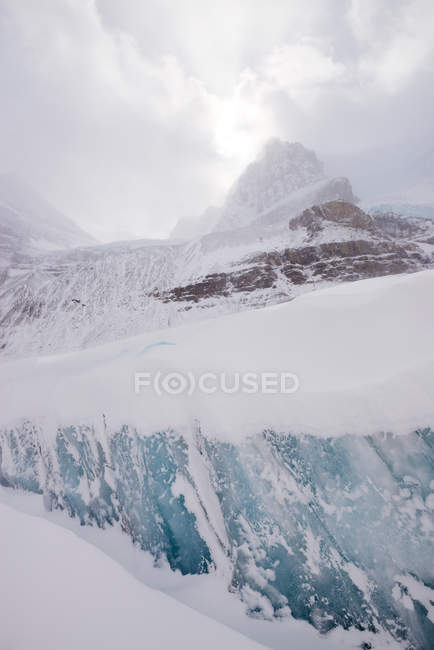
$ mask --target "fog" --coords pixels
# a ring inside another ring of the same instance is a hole
[[[46,197],[89,232],[104,240],[133,236],[166,237],[179,217],[199,215],[209,204],[219,204],[235,178],[271,136],[300,142],[316,151],[330,175],[348,175],[358,196],[364,199],[404,198],[419,201],[434,200],[434,7],[431,0],[326,0],[318,4],[295,0],[254,1],[130,0],[120,3],[115,0],[39,0],[0,0],[0,172],[17,171]]]

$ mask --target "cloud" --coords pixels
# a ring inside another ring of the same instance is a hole
[[[359,71],[362,84],[376,84],[377,90],[396,94],[434,57],[434,42],[432,36],[434,28],[434,9],[430,0],[405,1],[399,0],[393,4],[368,0],[353,0],[349,16],[350,25],[363,48],[359,64]]]
[[[170,1],[65,0],[61,2],[0,0],[1,170],[17,170],[85,228],[97,233],[124,230],[143,236],[164,236],[179,216],[198,213],[210,203],[219,202],[235,176],[271,135],[301,141],[318,151],[333,172],[351,174],[360,194],[379,192],[379,172],[383,172],[385,191],[402,182],[396,160],[420,156],[434,132],[428,117],[434,106],[432,77],[434,12],[428,0],[398,0],[392,5],[384,0],[326,0],[322,3],[246,0],[214,2]]]
[[[280,89],[285,90],[292,96],[303,96],[304,91],[312,89],[320,91],[322,86],[334,82],[344,75],[345,67],[342,63],[335,61],[332,56],[324,52],[313,43],[302,42],[289,45],[285,45],[275,48],[265,61],[264,71],[265,77],[270,83]]]

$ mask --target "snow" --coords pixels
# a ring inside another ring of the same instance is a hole
[[[283,302],[330,282],[309,263],[302,263],[305,282],[295,282],[281,254],[288,249],[361,239],[376,243],[391,243],[386,234],[363,228],[352,228],[329,221],[314,235],[304,227],[288,228],[289,221],[311,206],[333,200],[355,201],[349,181],[344,178],[327,178],[314,154],[300,145],[273,141],[267,146],[264,155],[246,169],[227,198],[217,229],[207,234],[220,213],[220,209],[208,209],[192,230],[188,221],[173,233],[178,238],[193,237],[193,240],[141,240],[98,246],[83,246],[91,241],[71,234],[62,218],[27,189],[11,191],[13,183],[0,180],[0,230],[9,225],[4,235],[12,269],[5,275],[0,291],[0,309],[3,327],[0,336],[0,355],[11,357],[78,350],[158,329]],[[411,256],[416,266],[429,265],[434,246],[429,244],[431,231],[417,234],[417,243],[405,240],[406,250],[411,242]],[[335,282],[346,275],[343,264],[353,273],[353,261],[342,258]],[[394,270],[381,254],[378,273]],[[361,273],[369,272],[370,262],[366,265],[360,260]],[[225,274],[220,279],[226,289],[217,288],[220,283],[212,274]],[[194,292],[177,291],[196,284]],[[52,247],[67,248],[71,250],[47,250]],[[1,203],[8,199],[4,214]],[[11,255],[19,249],[22,256]]]
[[[396,649],[402,646],[381,630],[376,634],[366,631],[336,629],[322,635],[305,621],[290,618],[280,621],[268,621],[251,618],[245,615],[245,606],[234,593],[228,592],[225,578],[217,573],[183,576],[163,565],[155,568],[151,556],[130,543],[129,539],[117,529],[80,526],[78,520],[66,518],[63,513],[45,511],[38,496],[0,488],[0,520],[3,526],[0,541],[0,569],[2,577],[0,647],[26,650],[31,646],[35,650],[120,650],[196,649],[205,647],[231,650],[266,647],[283,650],[289,647],[299,650],[334,650],[360,647],[363,642],[371,642],[377,650]],[[251,604],[261,596],[250,590]]]
[[[344,567],[353,582],[360,590],[364,595],[366,599],[369,603],[372,590],[372,586],[371,586],[367,577],[364,571],[359,568],[352,563],[347,563]]]
[[[180,218],[173,229],[170,234],[170,239],[190,240],[199,237],[212,231],[220,215],[220,208],[209,206],[202,214],[196,218],[187,218],[189,217]]]
[[[434,339],[431,332],[434,319],[434,270],[409,275],[386,277],[345,284],[301,296],[289,303],[152,333],[85,351],[2,363],[0,370],[1,425],[26,418],[45,420],[45,430],[55,432],[57,425],[81,422],[101,426],[103,413],[110,427],[131,424],[144,434],[169,428],[190,432],[198,421],[203,434],[236,440],[269,428],[279,431],[309,433],[320,436],[372,433],[390,431],[399,435],[434,423]],[[231,384],[234,373],[288,372],[296,374],[300,382],[300,389],[292,394],[201,393],[197,390],[179,395],[158,394],[150,387],[134,392],[134,372],[166,375],[174,371],[197,378],[204,372],[225,373]],[[172,345],[154,345],[163,341]]]
[[[2,648],[45,650],[96,650],[175,649],[230,648],[251,649],[265,647],[180,603],[161,592],[146,586],[131,576],[118,564],[92,545],[85,542],[74,534],[46,520],[17,511],[0,502],[0,519],[2,523],[2,533],[0,543],[0,569],[2,581],[0,644]]]
[[[31,250],[32,252],[54,250],[95,244],[96,240],[81,229],[71,220],[62,214],[41,196],[29,185],[16,174],[0,174],[0,240],[14,251],[21,250]]]
[[[170,240],[144,240],[75,249],[71,251],[41,252],[39,259],[18,265],[19,277],[9,272],[0,292],[0,311],[5,314],[1,343],[7,344],[2,354],[23,356],[34,353],[69,351],[136,335],[144,331],[174,326],[183,322],[208,318],[286,300],[298,293],[312,290],[312,282],[295,286],[284,275],[280,275],[276,287],[248,292],[231,291],[226,297],[211,295],[195,303],[191,301],[162,301],[160,297],[173,288],[196,283],[209,274],[218,273],[229,274],[256,268],[251,256],[302,246],[370,237],[369,233],[329,224],[314,240],[308,237],[305,229],[289,230],[288,219],[319,199],[317,192],[311,193],[281,207],[277,219],[271,216],[260,223],[228,232],[215,232],[191,242],[177,243]],[[72,301],[79,297],[86,307],[78,306]]]
[[[393,589],[393,594],[396,600],[400,600],[408,609],[413,610],[413,601],[419,601],[427,611],[427,616],[430,621],[434,623],[434,590],[421,582],[410,575],[399,575],[395,576],[396,584]]]
[[[323,166],[312,151],[307,150],[299,143],[282,142],[276,138],[267,143],[258,159],[249,165],[236,182],[228,194],[216,227],[217,230],[227,230],[247,225],[253,221],[260,213],[274,206],[282,199],[288,197],[291,193],[316,182],[324,178]]]

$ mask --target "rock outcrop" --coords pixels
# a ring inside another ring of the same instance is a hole
[[[387,215],[370,215],[357,208],[349,180],[342,178],[327,179],[318,158],[301,145],[274,141],[268,144],[263,155],[249,166],[236,183],[222,209],[211,213],[212,220],[220,214],[219,225],[215,231],[184,241],[137,241],[41,253],[30,250],[14,254],[0,271],[0,354],[12,356],[78,349],[181,323],[264,306],[290,300],[300,294],[333,283],[390,274],[417,271],[433,264],[434,223],[421,219],[408,219]],[[54,234],[51,227],[44,238]]]
[[[241,292],[253,292],[259,289],[277,290],[285,285],[289,296],[295,287],[310,286],[331,281],[351,281],[366,278],[412,271],[429,265],[433,259],[412,239],[394,238],[390,235],[389,222],[375,221],[372,217],[353,204],[342,201],[332,201],[321,205],[314,205],[289,222],[290,238],[303,243],[293,247],[285,247],[280,250],[266,251],[243,258],[230,272],[212,273],[184,286],[178,286],[166,292],[153,294],[164,302],[183,301],[198,303],[209,298],[226,297]],[[419,234],[424,231],[411,225],[407,227],[403,224],[400,232]]]

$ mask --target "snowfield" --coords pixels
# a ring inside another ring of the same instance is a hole
[[[203,434],[236,441],[266,429],[323,436],[351,433],[364,435],[380,432],[406,433],[434,422],[434,338],[432,334],[434,319],[434,271],[430,270],[410,275],[385,277],[345,284],[301,296],[288,303],[143,335],[88,350],[60,355],[31,358],[3,363],[0,369],[1,424],[6,425],[27,418],[34,422],[43,420],[45,432],[55,432],[57,426],[81,422],[101,428],[103,421],[111,427],[129,423],[146,435],[170,427],[190,431],[194,422],[199,422]],[[135,392],[135,373],[145,373],[153,380],[159,372],[162,378],[173,372],[196,379],[204,373],[225,373],[229,385],[238,373],[294,373],[300,381],[299,389],[293,394],[236,393],[230,394],[218,390],[210,395],[197,390],[176,395],[156,392],[151,385]]]
[[[106,555],[71,532],[46,520],[19,512],[0,502],[0,517],[2,524],[0,567],[2,578],[1,619],[0,644],[2,648],[45,650],[138,650],[201,649],[205,647],[219,650],[223,648],[258,649],[264,647],[182,604],[159,591],[148,587],[138,581]]]

